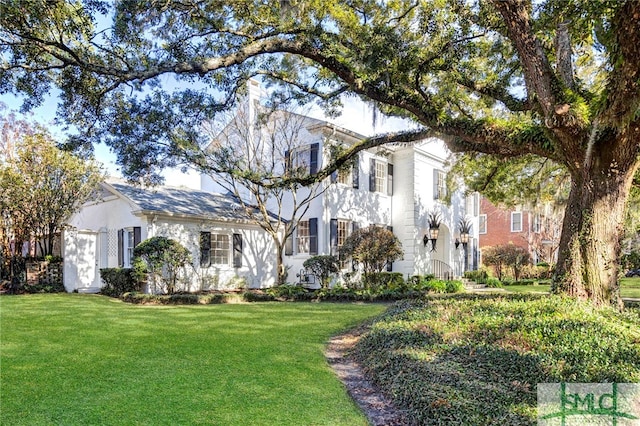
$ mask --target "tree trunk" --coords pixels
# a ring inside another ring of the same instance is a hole
[[[280,240],[274,237],[275,243],[276,241],[277,257],[276,255],[277,260],[276,264],[277,268],[277,284],[279,285],[286,284],[288,275],[287,269],[283,261],[284,248],[284,244],[280,242]]]
[[[621,170],[608,166],[601,166],[601,159],[594,159],[590,168],[572,174],[572,185],[566,209],[560,243],[558,262],[552,285],[552,293],[564,293],[580,299],[588,299],[597,305],[611,304],[622,309],[618,279],[619,270],[620,240],[622,238],[625,207],[634,173],[638,165],[633,165],[627,170]]]

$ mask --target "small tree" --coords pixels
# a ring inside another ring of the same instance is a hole
[[[382,272],[389,263],[402,258],[403,254],[402,246],[400,240],[389,230],[373,225],[368,227],[356,230],[348,237],[340,248],[340,256],[345,259],[350,257],[355,261],[363,265],[363,270],[365,273],[378,272]]]
[[[523,266],[530,262],[530,256],[528,252],[525,248],[509,243],[509,244],[490,247],[483,250],[483,260],[485,264],[493,266],[496,274],[499,280],[503,279],[505,268],[512,268],[514,273],[514,278],[518,281]]]
[[[339,264],[336,256],[330,255],[317,255],[319,256],[314,256],[304,261],[303,266],[314,274],[314,275],[319,277],[323,288],[328,288],[329,280],[332,274],[335,274],[339,272]]]
[[[134,248],[134,254],[135,258],[142,260],[146,265],[149,274],[154,284],[154,289],[157,277],[165,285],[167,293],[171,294],[175,292],[178,270],[191,263],[191,255],[189,251],[177,241],[161,236],[156,236],[142,242]]]

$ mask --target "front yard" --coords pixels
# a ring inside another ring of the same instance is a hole
[[[640,277],[635,277],[631,278],[621,278],[620,282],[621,288],[621,296],[624,298],[640,298]],[[504,287],[505,290],[516,293],[539,293],[537,292],[548,293],[550,289],[550,285],[510,285]]]
[[[329,337],[383,311],[383,304],[272,303],[194,306],[135,306],[102,296],[61,294],[1,297],[0,366],[0,424],[15,425],[86,424],[116,425],[125,424],[150,425],[172,424],[277,425],[366,425],[366,419],[351,401],[325,360],[323,350]]]

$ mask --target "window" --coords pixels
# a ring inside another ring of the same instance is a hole
[[[375,187],[374,185],[375,192],[379,192],[384,193],[386,192],[386,187],[385,185],[387,180],[386,169],[386,165],[380,161],[376,161],[375,164],[374,178],[375,180]]]
[[[446,174],[443,170],[434,170],[434,199],[439,200],[443,200],[447,197]]]
[[[480,215],[479,216],[479,234],[486,234],[487,232],[487,216],[486,214],[482,214]]]
[[[353,226],[351,222],[347,220],[337,220],[337,238],[336,240],[338,249],[342,246],[351,233]],[[341,269],[345,269],[349,268],[352,263],[349,257],[348,259],[342,259],[339,263]]]
[[[207,267],[213,264],[222,265],[228,265],[230,260],[230,242],[229,235],[223,234],[213,234],[210,232],[201,232],[200,241],[200,245],[201,255],[200,260],[201,267]]]
[[[211,234],[211,264],[225,265],[229,265],[229,255],[230,247],[229,236],[225,234]]]
[[[337,176],[337,183],[338,183],[351,186],[353,182],[352,172],[351,168],[346,170],[339,170]]]
[[[118,261],[118,265],[121,267],[131,267],[134,256],[134,249],[141,241],[141,227],[131,227],[129,228],[119,229],[117,233]]]
[[[309,253],[310,247],[309,221],[307,220],[305,221],[299,221],[297,228],[297,238],[296,236],[297,243],[296,245],[298,253]]]
[[[288,170],[291,166],[295,172],[298,173],[305,172],[302,174],[313,174],[317,172],[318,168],[319,143],[315,143],[310,145],[304,146],[296,149],[292,152],[285,152],[286,162],[286,167]]]
[[[522,212],[512,212],[511,215],[511,232],[522,232]]]
[[[393,196],[393,165],[372,158],[370,159],[369,178],[369,192],[377,192],[384,193],[390,196]]]
[[[132,265],[132,263],[134,256],[133,252],[134,252],[135,243],[134,236],[134,232],[132,228],[131,230],[127,230],[126,234],[127,240],[127,246],[125,263],[125,267],[128,267]]]
[[[533,219],[532,228],[532,232],[536,233],[540,233],[541,232],[542,224],[542,220],[540,215],[539,214],[535,214]]]
[[[342,246],[349,235],[350,223],[349,221],[345,220],[338,220],[337,245],[338,248]]]

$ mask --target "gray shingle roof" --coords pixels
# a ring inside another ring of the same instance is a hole
[[[213,220],[232,221],[245,221],[249,219],[242,206],[230,195],[216,194],[204,191],[186,188],[178,188],[161,186],[150,188],[143,188],[119,182],[108,182],[107,184],[137,205],[142,211],[184,216],[190,216],[208,218]]]

